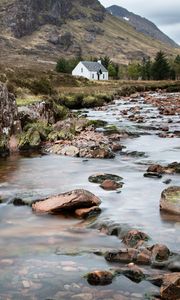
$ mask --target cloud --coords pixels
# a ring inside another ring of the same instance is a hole
[[[154,0],[147,2],[143,0],[100,0],[100,1],[104,6],[117,5],[121,6],[129,10],[130,11],[148,19],[153,22],[165,33],[170,37],[180,44],[180,16],[179,18],[180,12],[180,0]]]

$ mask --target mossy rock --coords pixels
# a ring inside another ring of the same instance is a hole
[[[121,182],[123,178],[117,175],[110,174],[106,174],[104,173],[102,174],[98,174],[92,175],[88,178],[89,182],[94,183],[101,184],[106,180],[112,180],[116,182]]]
[[[161,211],[167,212],[169,213],[176,214],[180,215],[180,186],[172,186],[174,187],[169,187],[169,188],[164,190],[161,195],[160,206]]]
[[[63,130],[59,131],[54,131],[50,132],[50,134],[48,136],[48,140],[52,142],[54,142],[60,140],[71,140],[73,138],[73,134],[70,132],[66,132]]]
[[[114,125],[108,125],[104,127],[105,133],[110,134],[119,133],[120,132],[118,128]]]
[[[0,157],[4,157],[9,155],[8,141],[7,137],[3,134],[1,135],[0,136]]]
[[[89,122],[88,120],[87,126],[93,125],[95,128],[101,128],[106,126],[107,124],[107,122],[102,120],[90,120]]]
[[[38,130],[33,130],[33,128],[30,128],[29,130],[21,135],[19,143],[19,149],[22,150],[36,149],[40,147],[41,141],[41,139],[40,134]]]

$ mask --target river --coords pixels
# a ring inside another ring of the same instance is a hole
[[[109,236],[99,231],[99,226],[103,224],[110,226],[118,226],[122,232],[128,228],[135,228],[146,232],[151,238],[152,243],[164,243],[173,251],[178,252],[180,243],[180,218],[170,218],[159,212],[159,201],[162,190],[169,186],[164,183],[166,179],[171,178],[171,185],[179,185],[179,175],[165,175],[162,179],[145,178],[143,175],[150,163],[167,164],[179,160],[180,146],[180,141],[178,137],[170,138],[162,138],[157,135],[160,124],[167,124],[167,117],[159,118],[157,109],[139,99],[138,104],[141,108],[141,114],[146,116],[146,121],[142,125],[130,121],[121,115],[122,110],[135,106],[136,102],[126,102],[119,100],[109,106],[107,111],[89,109],[87,113],[89,119],[102,119],[121,128],[127,128],[136,135],[123,140],[121,144],[125,146],[124,153],[117,153],[114,159],[85,159],[51,155],[32,154],[22,156],[18,155],[7,158],[0,161],[0,196],[5,200],[0,206],[0,299],[4,300],[39,299],[85,299],[89,300],[98,299],[148,299],[150,293],[157,290],[154,286],[145,281],[138,284],[133,282],[122,276],[117,277],[109,287],[91,287],[83,276],[88,272],[95,269],[107,269],[111,267],[99,253],[112,249],[118,249],[121,245],[121,241],[115,236]],[[84,222],[73,218],[58,216],[35,215],[29,206],[16,207],[9,203],[12,198],[19,197],[29,199],[38,199],[50,195],[65,192],[78,188],[88,189],[102,200],[102,213],[97,217]],[[115,191],[108,192],[93,184],[88,181],[88,176],[101,172],[122,175],[124,184],[121,193]],[[180,130],[179,116],[173,116],[170,130]],[[145,152],[145,155],[130,155],[126,152]]]

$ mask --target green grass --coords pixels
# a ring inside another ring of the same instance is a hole
[[[30,95],[24,98],[17,98],[16,101],[18,107],[31,105],[32,104],[42,101],[42,100],[41,98],[37,96]]]

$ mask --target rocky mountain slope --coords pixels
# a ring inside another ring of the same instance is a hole
[[[164,43],[168,44],[173,47],[178,47],[178,45],[171,39],[165,34],[152,22],[147,19],[140,16],[131,12],[124,8],[116,5],[113,5],[107,8],[108,13],[109,12],[114,16],[115,16],[126,22],[134,27],[136,31],[140,32],[144,34],[160,41]]]
[[[137,59],[147,55],[152,57],[160,49],[171,55],[176,54],[178,50],[172,48],[170,44],[165,44],[139,33],[127,23],[116,18],[108,13],[102,5],[96,0],[0,0],[0,59],[1,63],[12,65],[16,62],[16,65],[23,65],[28,66],[34,64],[47,64],[52,65],[57,61],[58,57],[71,55],[95,56],[108,55],[120,63],[127,63],[130,59],[137,58]]]

